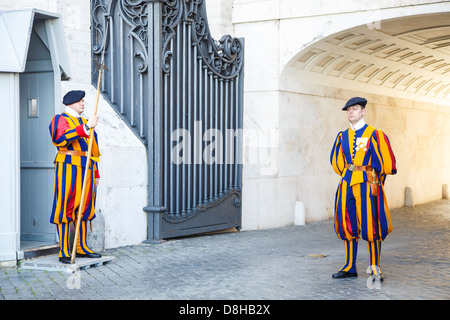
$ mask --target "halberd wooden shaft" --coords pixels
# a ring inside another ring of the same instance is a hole
[[[90,168],[91,155],[93,146],[94,136],[94,128],[89,128],[89,144],[83,183],[80,204],[76,218],[76,224],[75,235],[73,244],[71,260],[71,264],[73,264],[75,260],[76,251],[80,225],[83,214],[85,203],[87,184],[87,180]],[[106,42],[108,31],[108,27],[109,21],[108,19],[106,26],[105,36],[101,62],[101,66],[99,72],[97,88],[95,104],[94,112],[93,116],[97,115],[99,99],[102,78],[103,72],[104,58],[106,47]],[[92,188],[96,187],[93,184]]]

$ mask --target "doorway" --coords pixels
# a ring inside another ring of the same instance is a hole
[[[21,201],[21,226],[20,230],[21,236],[21,250],[50,245],[56,243],[56,228],[48,221],[51,212],[53,195],[54,149],[49,135],[48,126],[55,109],[54,102],[55,88],[53,71],[50,52],[43,38],[33,29],[31,37],[25,72],[20,75],[20,155],[21,165],[20,169]]]

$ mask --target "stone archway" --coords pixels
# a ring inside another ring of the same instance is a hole
[[[388,179],[387,190],[390,203],[394,207],[404,206],[404,189],[409,186],[413,191],[414,203],[422,203],[442,198],[442,186],[447,184],[450,179],[450,167],[445,160],[450,154],[450,131],[446,125],[450,118],[450,13],[443,12],[388,19],[339,31],[308,45],[301,50],[289,61],[281,74],[279,103],[280,163],[285,159],[286,165],[280,164],[281,168],[290,168],[287,174],[298,177],[297,190],[298,200],[304,202],[307,213],[307,222],[332,217],[333,197],[338,178],[329,166],[329,151],[337,133],[349,126],[340,108],[351,96],[364,96],[369,100],[367,122],[386,131],[393,145],[399,166],[399,174],[394,178]]]

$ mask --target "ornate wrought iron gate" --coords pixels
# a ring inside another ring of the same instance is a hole
[[[205,0],[92,0],[92,46],[93,58],[99,60],[106,27],[110,28],[105,61],[110,71],[105,73],[102,90],[104,96],[145,145],[148,151],[149,191],[149,205],[143,209],[149,214],[148,235],[149,242],[168,238],[236,227],[241,228],[241,168],[243,81],[243,40],[226,35],[218,41],[211,38],[206,16]],[[97,71],[93,64],[92,83],[97,84]]]

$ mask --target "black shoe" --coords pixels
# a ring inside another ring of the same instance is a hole
[[[76,253],[76,257],[83,258],[101,258],[101,255],[97,253],[85,253],[87,254]]]
[[[356,277],[358,276],[356,272],[353,273],[353,272],[340,271],[332,275],[332,278],[335,279],[340,279],[345,278]]]
[[[71,264],[71,258],[69,257],[59,257],[59,261],[62,263],[67,264]]]
[[[384,280],[384,277],[382,273],[378,275],[379,274],[372,274],[374,273],[371,274],[372,282],[376,282],[377,280],[381,282],[385,281]]]
[[[374,283],[377,279],[378,280],[382,282],[383,282],[384,278],[383,273],[382,273],[380,268],[377,266],[374,268],[373,268],[369,266],[366,272],[371,274],[371,277]]]

